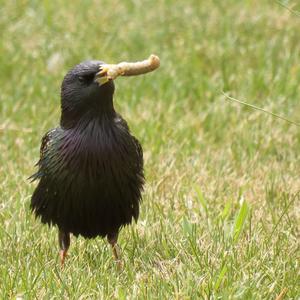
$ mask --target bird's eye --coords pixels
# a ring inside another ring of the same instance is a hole
[[[94,78],[94,74],[86,74],[78,76],[78,80],[82,83],[86,84],[90,84]]]
[[[78,79],[80,82],[84,82],[84,77],[83,76],[79,76]]]

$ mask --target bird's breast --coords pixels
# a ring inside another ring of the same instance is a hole
[[[127,128],[121,127],[113,123],[109,124],[93,123],[89,123],[85,127],[81,128],[72,129],[64,131],[54,146],[56,154],[54,158],[56,167],[55,173],[59,176],[67,177],[71,180],[81,180],[84,178],[85,181],[98,183],[100,181],[110,180],[118,178],[122,180],[126,177],[130,177],[136,170],[138,157],[134,141]]]

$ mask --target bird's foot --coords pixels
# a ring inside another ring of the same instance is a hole
[[[120,248],[118,245],[119,244],[116,244],[112,246],[112,248],[115,264],[116,262],[116,266],[118,271],[122,271],[123,269],[123,260],[121,259]]]
[[[119,248],[118,244],[114,244],[113,246],[112,244],[112,249],[115,262],[118,270],[121,271],[123,268],[123,262],[121,258],[120,250],[120,246]]]
[[[124,268],[124,264],[122,260],[120,259],[116,260],[115,259],[116,266],[118,271],[121,272]]]
[[[121,250],[117,243],[118,235],[118,233],[112,233],[114,234],[109,234],[107,237],[108,241],[111,246],[113,254],[114,259],[117,267],[118,271],[121,271],[123,268],[123,262],[121,258]]]

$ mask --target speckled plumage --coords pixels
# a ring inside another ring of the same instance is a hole
[[[43,223],[57,225],[61,231],[90,238],[117,234],[121,227],[132,222],[133,218],[137,220],[139,213],[139,205],[144,182],[142,149],[137,139],[132,136],[124,119],[114,111],[113,100],[114,85],[112,81],[100,86],[93,80],[102,62],[88,61],[76,66],[66,76],[62,85],[62,113],[60,126],[48,132],[42,139],[40,159],[38,163],[38,172],[32,176],[32,180],[40,180],[32,196],[31,208]]]

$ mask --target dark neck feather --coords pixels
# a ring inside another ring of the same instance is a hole
[[[74,128],[95,120],[104,121],[108,120],[113,120],[116,115],[113,104],[112,95],[111,98],[104,101],[98,102],[94,102],[90,104],[83,107],[74,107],[62,106],[60,124],[62,128],[67,129]]]

